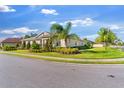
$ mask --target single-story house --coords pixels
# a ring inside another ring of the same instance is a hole
[[[0,39],[0,47],[2,47],[2,43],[1,43],[3,40],[4,39]]]
[[[95,48],[104,47],[104,44],[103,43],[99,43],[97,44],[93,44],[94,49]]]
[[[38,35],[37,36],[25,39],[20,40],[22,41],[22,45],[23,43],[27,44],[30,43],[31,45],[34,41],[38,44],[41,45],[42,48],[46,43],[47,41],[50,37],[50,33],[48,32],[43,32]],[[82,40],[80,40],[68,39],[67,42],[67,46],[70,47],[75,46],[79,46],[83,45],[83,44]],[[54,47],[58,47],[56,46],[61,47],[65,47],[65,43],[64,40],[58,40],[60,41],[55,40],[53,44]]]
[[[1,43],[1,47],[6,46],[14,46],[14,47],[21,44],[21,38],[6,38],[8,39],[4,39]]]

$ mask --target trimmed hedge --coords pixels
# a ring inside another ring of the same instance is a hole
[[[40,45],[36,43],[34,43],[31,45],[31,49],[35,49],[33,50],[38,49],[36,50],[40,49]]]
[[[28,51],[36,53],[40,53],[44,51],[41,49],[31,49]]]
[[[57,52],[63,54],[76,54],[80,53],[78,49],[79,48],[57,48],[52,50],[54,51],[52,52]]]
[[[78,48],[80,50],[85,49],[89,49],[93,47],[91,46],[86,45],[82,46],[75,46],[70,48]]]
[[[13,46],[4,46],[2,49],[5,51],[10,51],[17,50],[17,48]]]

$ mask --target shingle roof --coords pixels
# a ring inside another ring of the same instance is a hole
[[[22,38],[22,42],[23,40],[27,41],[34,40],[38,40],[42,38],[49,38],[50,37],[50,33],[48,32],[43,32],[34,37],[23,39]],[[46,34],[45,35],[45,33],[46,33]]]
[[[3,39],[2,43],[20,43],[21,41],[21,39],[19,38],[8,38],[4,40]]]

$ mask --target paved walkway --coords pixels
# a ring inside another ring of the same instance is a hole
[[[120,58],[108,59],[83,59],[71,58],[67,58],[55,57],[45,56],[37,55],[29,54],[15,53],[10,52],[0,51],[0,53],[9,54],[17,55],[30,57],[41,58],[52,59],[59,60],[57,61],[61,60],[74,61],[88,62],[113,62],[120,61],[124,61],[124,58]]]

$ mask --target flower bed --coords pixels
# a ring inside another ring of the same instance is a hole
[[[63,54],[76,54],[80,53],[78,49],[79,48],[56,48],[52,50],[54,51],[52,52],[57,52]]]

